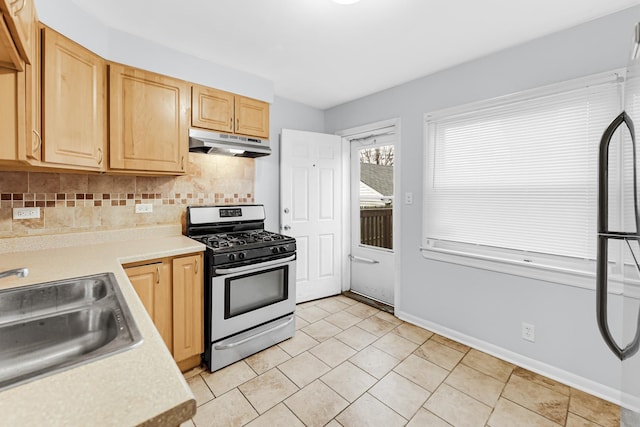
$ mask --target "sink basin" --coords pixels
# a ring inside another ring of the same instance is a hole
[[[102,274],[39,284],[0,291],[0,390],[12,386],[73,367],[129,349],[142,342],[142,338],[112,273]]]
[[[71,279],[67,281],[38,284],[30,286],[12,289],[5,291],[0,291],[0,324],[16,320],[24,319],[54,312],[58,312],[90,304],[104,298],[107,294],[107,281],[101,277],[89,278]]]

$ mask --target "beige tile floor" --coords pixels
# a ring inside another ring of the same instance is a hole
[[[197,400],[197,414],[182,427],[229,426],[405,426],[476,426],[485,427],[556,426],[576,427],[619,426],[619,407],[476,350],[400,320],[388,314],[341,295],[298,305],[296,312],[298,330],[295,337],[213,373],[198,368],[184,374]]]

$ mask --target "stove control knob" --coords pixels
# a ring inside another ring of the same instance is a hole
[[[234,254],[229,254],[228,257],[229,261],[234,261],[236,259],[236,255]]]
[[[279,249],[280,253],[285,253],[287,251],[286,247],[282,246]]]
[[[242,252],[238,254],[238,258],[241,260],[245,259],[245,255],[246,257],[245,253],[242,253]]]
[[[279,253],[279,251],[277,247],[273,247],[271,250],[273,254],[275,254]]]

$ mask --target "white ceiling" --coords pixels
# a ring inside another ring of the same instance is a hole
[[[274,82],[276,95],[318,108],[325,109],[548,34],[639,4],[639,0],[365,0],[353,5],[339,5],[329,0],[144,0],[72,0],[77,5],[109,26],[215,63],[254,74]]]

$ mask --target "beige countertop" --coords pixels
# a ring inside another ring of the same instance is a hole
[[[0,271],[22,267],[29,267],[29,276],[22,279],[14,277],[0,279],[0,289],[106,272],[113,272],[143,338],[141,345],[117,354],[0,392],[0,426],[131,426],[140,424],[166,426],[177,425],[195,415],[195,399],[120,264],[204,251],[204,245],[180,235],[179,226],[132,229],[130,232],[98,234],[96,240],[88,240],[95,233],[81,233],[72,238],[66,235],[60,239],[50,236],[34,239],[0,239]],[[80,242],[97,240],[102,243],[87,245]]]

